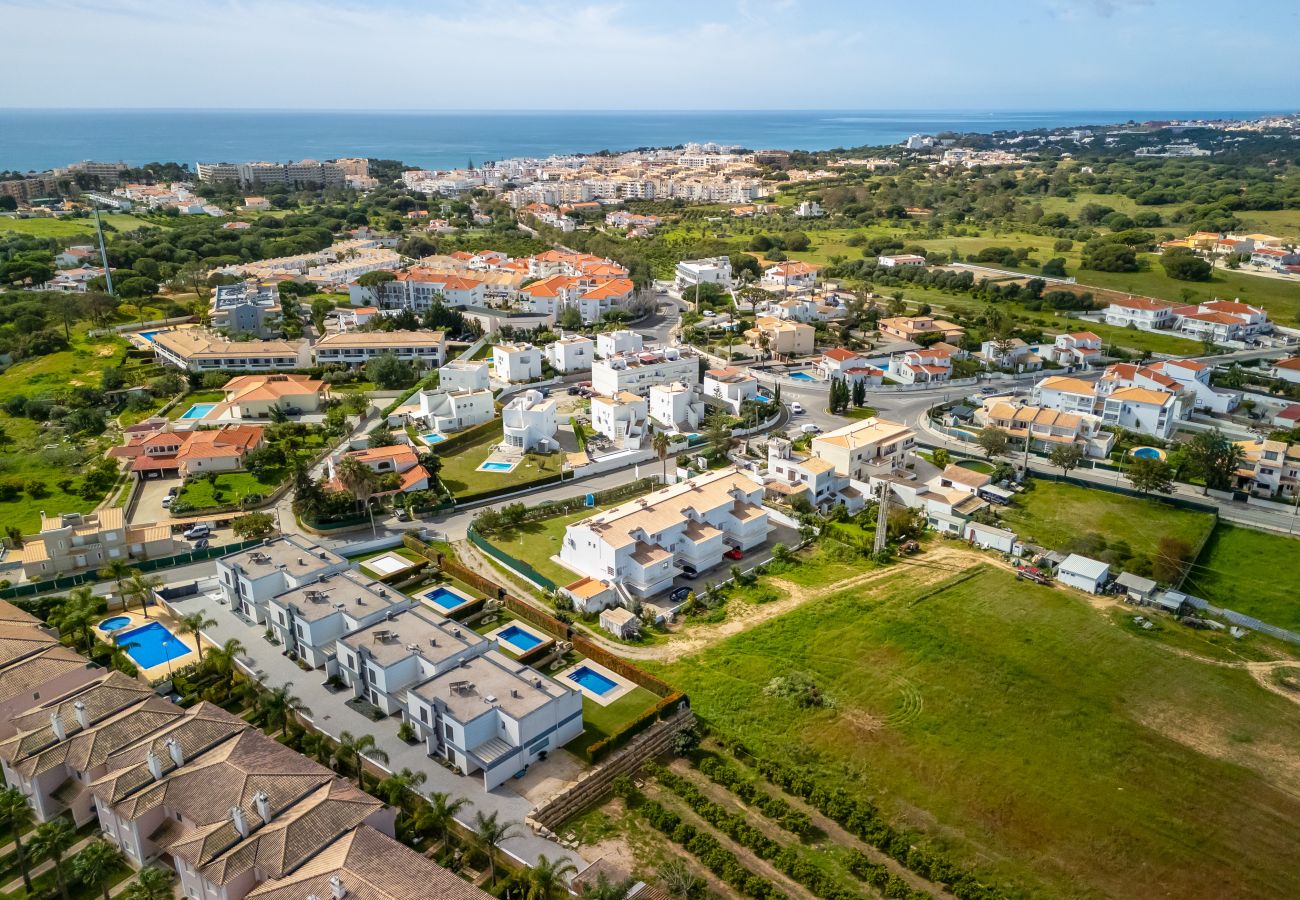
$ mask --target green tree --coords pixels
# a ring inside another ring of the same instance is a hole
[[[391,352],[381,354],[369,360],[365,366],[366,377],[382,390],[394,390],[409,386],[415,379],[414,369]]]
[[[576,875],[577,870],[573,863],[567,859],[552,861],[543,855],[539,855],[536,864],[526,872],[527,888],[524,900],[551,900],[556,897],[569,897],[569,892],[566,883],[566,876]]]
[[[652,446],[663,467],[663,482],[667,484],[667,467],[668,451],[672,442],[666,432],[657,431],[652,439]]]
[[[976,442],[983,451],[988,459],[1005,454],[1009,446],[1007,435],[1001,430],[992,426],[986,426],[979,431],[976,436]]]
[[[1050,462],[1063,470],[1063,474],[1068,475],[1070,470],[1077,467],[1083,459],[1084,455],[1082,448],[1078,444],[1071,443],[1067,444],[1061,444],[1053,448],[1049,456]]]
[[[154,590],[162,585],[162,579],[157,576],[146,574],[137,569],[132,569],[130,577],[124,586],[124,600],[129,601],[134,600],[140,604],[141,611],[145,618],[149,618],[148,603],[152,598]]]
[[[672,859],[658,869],[657,879],[661,887],[675,900],[691,900],[704,885],[703,880],[697,876],[682,859]]]
[[[366,734],[355,736],[350,731],[342,731],[335,753],[335,760],[344,774],[355,772],[357,783],[361,783],[363,772],[363,757],[367,757],[386,764],[389,760],[388,754],[378,747],[374,735]]]
[[[506,840],[515,835],[516,831],[515,824],[499,822],[497,811],[485,816],[482,811],[477,811],[474,818],[473,829],[477,841],[486,853],[490,868],[490,882],[495,886],[497,878],[496,862],[497,848]]]
[[[378,792],[391,806],[398,807],[403,806],[402,801],[409,792],[418,794],[418,788],[427,781],[427,775],[423,772],[416,772],[404,767],[400,772],[396,773],[381,781],[378,787]]]
[[[1161,265],[1169,277],[1177,280],[1201,282],[1210,281],[1212,274],[1212,264],[1196,255],[1191,249],[1183,247],[1174,247],[1163,252],[1160,258]]]
[[[59,890],[63,900],[69,900],[69,896],[63,862],[64,856],[77,840],[76,831],[69,819],[61,817],[38,826],[32,840],[33,852],[52,861]]]
[[[50,614],[50,621],[64,634],[70,635],[79,634],[87,653],[93,649],[93,635],[90,627],[102,610],[102,601],[94,595],[90,587],[82,586],[73,589],[69,594]]]
[[[87,845],[71,859],[71,869],[75,877],[84,884],[97,886],[101,890],[104,900],[110,900],[109,881],[117,869],[123,865],[124,857],[118,848],[104,839],[99,838]]]
[[[1217,427],[1210,431],[1197,433],[1183,448],[1191,473],[1203,479],[1205,492],[1211,489],[1224,491],[1232,488],[1236,471],[1242,465],[1243,454],[1240,446],[1226,438]]]
[[[143,869],[132,883],[121,894],[122,900],[172,900],[174,893],[173,884],[176,875],[170,870],[154,865]]]
[[[319,297],[312,301],[310,308],[310,315],[318,336],[323,336],[325,332],[325,323],[327,315],[334,310],[333,304],[327,298]]]
[[[28,895],[32,894],[32,884],[25,849],[22,842],[22,833],[34,820],[34,811],[21,791],[14,787],[7,787],[0,791],[0,823],[9,829],[15,848],[15,858]]]
[[[233,677],[235,670],[235,663],[238,657],[246,652],[244,645],[236,638],[231,638],[224,642],[220,647],[212,649],[207,656],[207,665],[214,672],[228,679]]]
[[[432,834],[436,836],[443,847],[447,844],[455,817],[469,802],[467,798],[452,798],[450,794],[442,792],[434,792],[429,797],[427,804],[422,805],[416,812],[416,830],[423,834]]]
[[[934,465],[942,469],[946,468],[951,463],[951,457],[949,451],[943,448],[936,448],[931,453],[931,460]]]
[[[311,715],[311,710],[292,691],[293,682],[287,682],[263,693],[259,698],[259,706],[266,724],[273,728],[278,726],[281,735],[286,734],[290,723],[299,715]]]
[[[264,512],[250,512],[234,520],[231,525],[232,531],[238,536],[244,539],[262,538],[271,534],[275,529],[275,519],[271,514]]]
[[[208,615],[204,609],[179,618],[178,627],[182,634],[188,634],[193,636],[198,652],[199,663],[202,663],[204,656],[204,648],[201,634],[202,630],[216,625],[217,621]]]
[[[719,409],[713,413],[705,420],[703,436],[705,440],[709,445],[712,453],[716,455],[724,455],[731,447],[733,438],[730,417]]]
[[[1125,477],[1143,494],[1154,492],[1168,492],[1172,486],[1172,473],[1170,467],[1164,460],[1153,458],[1133,458],[1129,464]]]
[[[565,306],[561,311],[557,319],[557,324],[560,328],[571,331],[579,329],[584,325],[580,311],[575,306]]]
[[[100,578],[111,579],[115,582],[119,596],[123,595],[123,583],[125,579],[131,572],[131,568],[128,562],[122,559],[111,559],[98,571]]]

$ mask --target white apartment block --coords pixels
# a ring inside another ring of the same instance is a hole
[[[528,382],[541,379],[543,352],[528,342],[519,344],[496,344],[492,350],[492,366],[498,380],[513,383]]]
[[[631,330],[624,329],[599,333],[596,337],[596,356],[603,359],[622,354],[640,352],[644,346],[644,340],[641,334]]]
[[[701,427],[705,417],[703,402],[697,396],[695,387],[684,382],[672,382],[665,384],[657,384],[650,387],[648,408],[651,421],[661,430],[682,434],[695,433]]]
[[[1273,326],[1263,309],[1236,301],[1216,300],[1192,306],[1177,307],[1174,311],[1176,329],[1192,337],[1211,340],[1217,342],[1240,341],[1273,331]]]
[[[322,577],[314,582],[273,597],[268,603],[270,627],[288,653],[296,655],[314,668],[323,667],[334,650],[334,642],[345,633],[385,620],[389,616],[410,606],[410,598],[352,570]]]
[[[1035,386],[1031,404],[1070,413],[1100,416],[1103,424],[1168,439],[1174,433],[1178,420],[1185,414],[1178,395],[1165,390],[1130,386],[1115,387],[1109,382],[1091,383],[1067,376],[1054,376],[1042,380]]]
[[[1175,322],[1174,305],[1144,297],[1131,297],[1122,300],[1112,301],[1105,311],[1105,320],[1107,324],[1123,327],[1131,325],[1143,330],[1159,330],[1171,328]]]
[[[502,410],[502,423],[505,444],[524,453],[535,449],[548,450],[557,429],[556,400],[544,398],[539,391],[529,390],[510,400]]]
[[[199,328],[184,328],[157,332],[152,338],[152,346],[159,363],[192,372],[219,371],[271,372],[307,368],[311,366],[311,347],[307,340],[230,341],[214,332]]]
[[[850,513],[855,513],[865,506],[866,497],[863,491],[852,484],[852,479],[836,472],[833,464],[819,457],[794,452],[790,440],[783,438],[770,438],[768,444],[767,471],[764,485],[766,493],[787,501],[806,492],[809,502],[822,511],[830,506],[843,504]]]
[[[232,611],[255,624],[268,624],[268,605],[274,597],[350,568],[346,559],[297,535],[286,535],[263,544],[219,558],[216,562],[217,575],[221,590]]]
[[[678,262],[675,272],[675,284],[679,291],[698,285],[707,284],[715,284],[727,290],[732,286],[732,267],[728,257],[718,257]]]
[[[446,434],[472,427],[492,420],[496,415],[494,394],[489,388],[474,390],[455,389],[451,390],[421,391],[413,398],[416,408],[408,413],[408,418],[417,419],[439,434]]]
[[[443,390],[481,390],[490,388],[489,362],[485,360],[453,360],[444,364],[439,370],[439,388]]]
[[[484,304],[488,291],[488,285],[484,280],[446,271],[420,266],[415,266],[395,273],[395,280],[371,288],[353,284],[349,288],[349,301],[355,306],[375,305],[386,310],[411,310],[417,312],[425,311],[438,302],[450,307],[480,306]]]
[[[1242,398],[1239,392],[1216,388],[1211,384],[1212,366],[1193,359],[1173,359],[1141,365],[1118,364],[1108,367],[1099,384],[1099,393],[1109,388],[1128,386],[1146,388],[1182,395],[1186,402],[1184,412],[1189,414],[1193,408],[1217,414],[1226,414],[1236,408]]]
[[[735,368],[724,367],[706,370],[702,386],[703,395],[717,399],[734,415],[738,415],[743,402],[758,397],[758,382],[755,377]]]
[[[700,382],[700,357],[694,352],[667,348],[662,350],[620,353],[598,361],[592,367],[592,388],[596,392],[610,397],[627,390],[645,397],[652,386],[681,382],[694,386]]]
[[[284,164],[265,162],[251,162],[235,164],[221,163],[195,163],[198,180],[209,182],[237,182],[243,186],[275,184],[297,187],[313,185],[326,186],[343,186],[347,177],[344,167],[334,162],[320,162],[308,159]]]
[[[649,404],[646,399],[630,392],[624,392],[614,397],[592,396],[591,401],[591,420],[593,429],[610,440],[619,449],[637,449],[641,447],[648,432]]]
[[[371,332],[348,331],[332,333],[321,338],[314,347],[316,362],[321,365],[342,364],[357,367],[378,356],[391,354],[422,369],[441,366],[445,358],[445,334],[438,331],[411,331]]]
[[[553,369],[561,373],[567,373],[591,370],[595,356],[595,342],[584,335],[567,335],[545,346],[545,353]]]
[[[812,455],[831,464],[836,473],[860,481],[866,481],[870,476],[884,474],[903,468],[915,444],[915,433],[906,425],[872,417],[814,437],[810,448]]]

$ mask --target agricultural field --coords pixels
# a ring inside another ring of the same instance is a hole
[[[1018,582],[1008,571],[982,565],[932,585],[918,585],[912,570],[825,597],[655,671],[691,696],[693,707],[719,734],[740,737],[757,756],[796,767],[800,773],[875,804],[895,826],[918,829],[917,842],[937,847],[1009,896],[1241,898],[1296,895],[1300,888],[1292,835],[1300,812],[1300,719],[1293,701],[1263,688],[1239,662],[1215,666],[1148,633],[1138,636],[1072,592]],[[773,689],[774,677],[804,675],[826,702],[803,702]]]
[[[1300,553],[1300,539],[1237,527],[1221,523],[1215,529],[1183,587],[1188,593],[1206,599],[1215,605],[1230,609],[1282,628],[1300,632],[1300,573],[1294,563]]]

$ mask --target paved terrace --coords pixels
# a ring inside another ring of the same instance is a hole
[[[376,721],[344,704],[352,696],[349,690],[334,693],[323,686],[323,670],[304,671],[282,654],[282,647],[267,643],[263,630],[236,616],[226,604],[218,603],[219,590],[214,580],[200,586],[212,591],[170,602],[179,616],[202,611],[218,623],[202,632],[215,645],[235,637],[247,650],[238,662],[264,685],[293,684],[293,692],[312,712],[304,717],[314,728],[337,740],[341,732],[373,735],[379,747],[390,756],[387,765],[369,759],[372,766],[390,773],[406,768],[427,775],[427,781],[419,790],[426,796],[436,791],[470,800],[456,820],[471,829],[475,812],[497,813],[500,821],[517,824],[517,835],[501,844],[503,850],[522,863],[533,865],[539,855],[570,859],[580,870],[589,862],[572,850],[536,835],[522,823],[535,803],[511,788],[527,790],[539,801],[577,774],[567,753],[553,753],[546,762],[532,765],[526,778],[508,782],[487,793],[479,775],[459,776],[426,754],[424,743],[408,744],[396,736],[401,719],[395,716]]]

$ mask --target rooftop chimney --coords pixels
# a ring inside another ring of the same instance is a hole
[[[58,709],[56,708],[50,713],[50,725],[54,735],[58,741],[62,741],[66,738],[66,734]]]
[[[246,838],[249,832],[242,808],[238,806],[233,806],[229,808],[229,816],[236,829],[242,838]]]
[[[336,875],[330,878],[330,883],[331,893],[333,900],[343,900],[347,895],[347,890],[342,883],[339,877]]]
[[[258,791],[253,797],[254,806],[259,816],[265,824],[270,824],[272,815],[268,795],[262,791]]]
[[[175,766],[179,768],[184,765],[185,759],[183,750],[175,737],[168,737],[164,743]]]
[[[155,781],[162,779],[162,768],[160,759],[152,749],[147,752],[147,765],[152,776]]]
[[[73,705],[76,719],[80,727],[84,729],[89,727],[89,722],[84,702],[80,700],[76,700]]]

